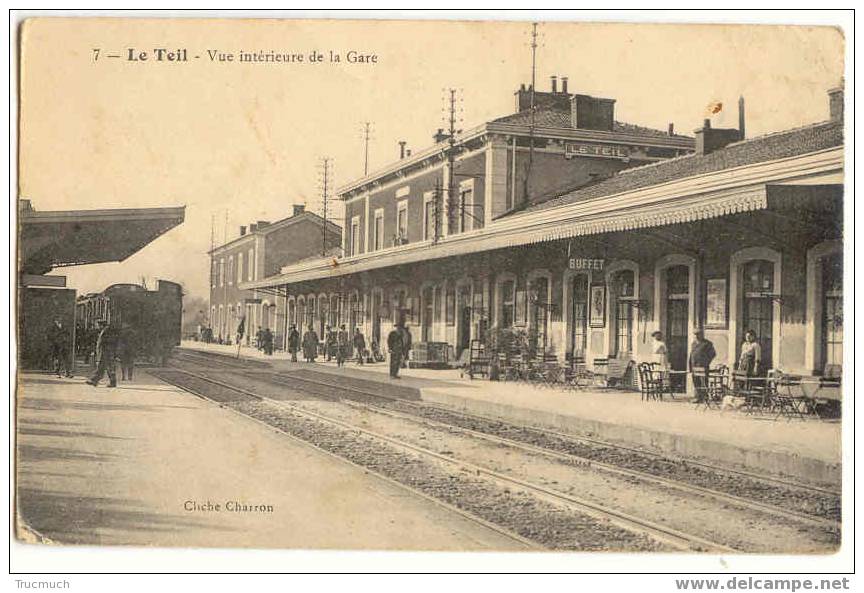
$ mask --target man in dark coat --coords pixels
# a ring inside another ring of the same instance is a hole
[[[124,324],[120,332],[118,342],[118,357],[120,361],[121,369],[121,378],[125,381],[131,381],[133,377],[134,365],[137,352],[137,348],[136,337],[133,331],[129,326]]]
[[[347,331],[345,324],[341,324],[337,336],[337,349],[336,354],[337,362],[337,366],[343,366],[344,362],[348,355],[351,349],[351,339]]]
[[[274,343],[274,336],[273,331],[266,327],[263,331],[263,342],[264,340],[263,348],[265,355],[272,355],[273,351]]]
[[[691,345],[691,351],[688,364],[693,380],[697,395],[696,401],[701,401],[707,389],[707,374],[711,363],[716,356],[716,352],[713,343],[705,338],[704,332],[701,328],[697,328],[694,332],[695,341]],[[703,370],[699,372],[694,372],[694,368]]]
[[[96,387],[103,377],[107,372],[109,380],[109,387],[116,387],[117,380],[116,376],[115,359],[117,354],[118,336],[117,330],[104,321],[100,321],[100,325],[101,329],[96,340],[96,355],[97,367],[95,373],[86,383]]]
[[[412,337],[410,331],[407,326],[403,324],[399,327],[402,334],[402,342],[403,346],[401,368],[407,368],[407,364],[409,356],[410,351],[412,347]]]
[[[366,347],[365,339],[359,328],[355,328],[353,338],[353,348],[356,353],[356,357],[357,364],[362,365],[364,364],[364,360]]]
[[[399,379],[399,371],[401,367],[404,349],[403,342],[403,335],[402,328],[397,325],[393,329],[388,335],[387,342],[388,348],[390,355],[390,378]]]
[[[311,325],[303,336],[303,342],[302,344],[304,355],[306,362],[315,362],[319,340],[317,333],[316,333]]]
[[[52,370],[55,371],[58,377],[64,376],[71,377],[70,358],[70,338],[69,333],[63,325],[61,320],[55,318],[48,332],[48,339],[51,350],[51,360]]]
[[[297,362],[297,353],[300,347],[300,336],[295,324],[291,324],[287,340],[288,351],[291,353],[291,362]]]

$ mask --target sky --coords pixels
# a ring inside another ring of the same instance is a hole
[[[30,199],[37,210],[186,206],[186,221],[123,262],[58,269],[79,292],[100,291],[113,283],[165,279],[181,282],[189,295],[208,296],[208,255],[214,229],[217,243],[237,237],[239,226],[258,220],[277,220],[290,214],[293,203],[320,212],[320,159],[328,156],[333,162],[332,184],[342,185],[364,174],[363,123],[371,122],[370,171],[397,160],[400,139],[416,152],[432,144],[432,134],[443,124],[445,88],[459,88],[461,129],[514,112],[513,92],[531,77],[530,22],[133,19],[37,19],[26,22],[22,31],[19,138],[19,197]],[[748,138],[828,119],[827,90],[841,84],[844,36],[840,30],[827,27],[540,23],[536,88],[549,91],[549,75],[568,76],[570,91],[616,99],[616,120],[665,130],[671,121],[679,133],[692,133],[718,101],[725,107],[711,118],[713,127],[737,127],[737,97],[745,96]],[[239,63],[239,51],[302,55],[303,63]],[[155,60],[156,48],[186,50],[187,62]],[[377,56],[376,63],[346,63],[347,52]],[[208,52],[235,54],[234,62],[211,61]],[[148,60],[127,61],[129,50],[148,53]],[[324,54],[324,62],[309,63],[312,52]],[[329,62],[330,50],[343,57],[340,63]]]

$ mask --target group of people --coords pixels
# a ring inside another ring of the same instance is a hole
[[[107,373],[109,387],[117,387],[116,361],[120,362],[122,380],[132,381],[137,347],[134,331],[125,324],[119,329],[111,325],[107,321],[101,320],[97,322],[98,333],[95,345],[95,352],[96,368],[94,373],[86,383],[96,387]]]
[[[137,352],[137,343],[134,331],[125,324],[119,329],[111,325],[106,320],[98,320],[94,332],[80,331],[78,342],[82,347],[86,365],[92,355],[97,369],[86,383],[96,386],[107,373],[110,387],[117,387],[116,362],[120,363],[122,380],[132,380]],[[72,336],[60,319],[54,319],[48,331],[48,339],[51,355],[51,370],[59,377],[73,378],[72,367],[72,354],[71,350]]]
[[[274,334],[270,328],[261,328],[259,327],[256,333],[256,345],[257,349],[267,355],[272,355],[274,348]]]
[[[363,365],[367,354],[365,338],[357,327],[352,335],[347,331],[346,324],[341,324],[338,330],[327,326],[324,333],[325,337],[323,351],[326,361],[336,360],[338,366],[343,366],[346,360],[354,354],[357,365]],[[319,354],[320,339],[314,328],[310,325],[301,337],[296,325],[292,324],[289,329],[287,340],[287,346],[293,362],[297,362],[297,353],[302,350],[304,361],[309,362],[315,362]]]
[[[336,360],[337,366],[344,366],[345,362],[353,357],[356,365],[363,365],[367,362],[380,362],[385,359],[378,349],[377,343],[373,340],[371,351],[367,345],[366,339],[359,328],[354,328],[353,334],[348,331],[345,324],[341,324],[338,330],[329,326],[325,327],[323,344],[314,327],[310,325],[302,335],[293,323],[289,328],[286,343],[292,362],[298,362],[298,353],[302,353],[303,359],[307,362],[315,362],[322,353],[326,361]],[[391,376],[398,377],[398,368],[405,368],[408,354],[411,347],[411,333],[402,323],[393,329],[399,332],[399,340],[388,335],[388,346],[391,356]],[[397,367],[394,373],[394,363]]]
[[[691,345],[688,365],[688,369],[692,375],[695,383],[701,384],[707,379],[694,372],[694,369],[703,369],[707,372],[716,355],[713,343],[705,337],[703,329],[698,328],[694,332],[694,341]],[[765,370],[762,363],[761,349],[756,332],[749,328],[745,333],[736,367],[736,369],[749,377],[760,376]],[[652,346],[653,361],[663,370],[668,371],[670,368],[668,356],[668,349],[661,331],[655,331],[652,336],[653,341]],[[698,394],[704,390],[697,390]]]

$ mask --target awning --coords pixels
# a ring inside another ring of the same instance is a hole
[[[19,209],[20,249],[20,272],[32,274],[43,274],[57,267],[119,261],[126,259],[166,232],[182,223],[185,217],[185,207],[97,210],[57,211],[35,211],[26,206]]]
[[[705,174],[564,206],[501,218],[480,229],[442,238],[436,243],[424,241],[339,259],[319,259],[302,262],[283,268],[281,274],[257,281],[240,284],[240,289],[254,289],[336,277],[382,268],[567,238],[674,224],[720,217],[742,212],[766,209],[768,205],[768,188],[770,184],[793,182],[798,183],[809,178],[824,181],[826,174],[842,173],[844,151],[840,148]]]

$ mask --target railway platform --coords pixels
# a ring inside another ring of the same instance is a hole
[[[268,356],[252,348],[240,348],[240,358],[268,361],[278,371],[312,373],[360,389],[373,389],[393,396],[417,399],[515,423],[545,427],[668,454],[677,455],[735,468],[769,473],[808,482],[836,486],[840,485],[841,463],[840,422],[819,420],[796,421],[774,420],[725,411],[697,409],[686,400],[642,402],[638,393],[616,390],[594,389],[572,392],[551,388],[540,388],[519,383],[505,383],[462,378],[458,370],[406,369],[398,382],[389,379],[387,363],[359,366],[349,363],[341,369],[331,362],[291,363],[284,352]],[[183,347],[219,354],[237,356],[236,347],[184,341]]]
[[[521,546],[502,534],[334,458],[150,376],[144,371],[131,383],[121,382],[117,388],[90,387],[81,376],[63,380],[43,373],[19,375],[16,443],[18,539],[28,543],[210,547],[273,547],[319,549],[480,550],[515,550]]]

